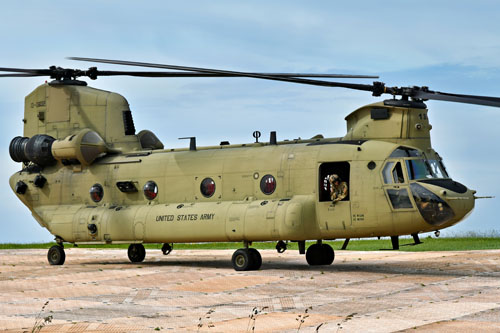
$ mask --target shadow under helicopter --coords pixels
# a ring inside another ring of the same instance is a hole
[[[500,277],[500,269],[499,265],[491,264],[477,264],[472,267],[466,263],[454,263],[453,266],[447,266],[447,262],[443,260],[439,262],[435,260],[420,260],[417,262],[400,262],[388,263],[384,261],[378,262],[376,260],[365,262],[361,260],[354,262],[344,262],[340,261],[328,266],[310,266],[305,263],[301,263],[294,261],[275,259],[263,258],[263,263],[260,269],[256,271],[245,271],[239,273],[260,275],[262,273],[270,274],[282,271],[294,272],[298,272],[361,273],[400,275],[456,277],[469,277],[473,276],[488,277]],[[192,259],[190,258],[182,259],[146,261],[139,263],[132,263],[126,260],[117,259],[109,260],[87,260],[80,263],[87,266],[93,266],[104,265],[109,266],[116,265],[133,268],[142,267],[159,267],[196,268],[217,269],[234,271],[229,258],[214,258]],[[358,260],[358,258],[350,259],[351,260]]]

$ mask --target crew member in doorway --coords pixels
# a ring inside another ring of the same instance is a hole
[[[330,189],[330,196],[333,203],[335,203],[347,197],[348,191],[348,187],[346,182],[342,182],[339,176],[335,174],[334,174],[329,177]]]

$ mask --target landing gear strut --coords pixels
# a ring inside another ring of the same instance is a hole
[[[131,244],[128,249],[128,257],[130,261],[135,263],[138,262],[142,262],[146,256],[146,252],[144,246],[141,244]]]
[[[312,245],[307,249],[306,256],[307,263],[312,266],[319,265],[330,265],[334,260],[334,251],[331,246],[327,244],[323,244],[320,242]]]
[[[63,265],[65,261],[65,253],[63,245],[62,244],[55,245],[50,248],[47,255],[48,260],[51,265]]]
[[[235,251],[232,257],[232,263],[233,267],[236,271],[240,271],[257,270],[261,267],[262,262],[262,258],[260,254],[256,249],[252,248],[242,248]]]

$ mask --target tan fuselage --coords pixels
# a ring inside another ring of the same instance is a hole
[[[430,144],[430,126],[425,108],[390,106],[378,103],[358,109],[347,117],[347,133],[344,138],[260,143],[171,150],[158,149],[162,144],[154,141],[148,149],[138,135],[129,133],[133,125],[127,100],[117,94],[81,86],[53,86],[45,84],[26,97],[24,137],[42,134],[53,136],[52,154],[56,162],[39,170],[28,168],[11,176],[10,184],[14,191],[20,181],[28,186],[25,192],[15,194],[31,211],[38,222],[61,240],[77,243],[152,242],[157,243],[180,242],[302,240],[404,235],[440,229],[455,224],[470,212],[474,205],[473,191],[455,193],[431,184],[420,184],[443,199],[453,210],[455,216],[444,223],[431,225],[425,221],[418,209],[410,189],[411,181],[405,168],[402,182],[395,184],[384,183],[382,168],[391,161],[404,163],[403,158],[390,158],[390,153],[402,145],[419,149],[427,158],[438,159]],[[326,174],[340,174],[348,185],[348,196],[340,202],[332,203],[324,182]],[[395,208],[389,199],[388,190],[400,191],[406,189],[410,194],[405,209]],[[143,186],[153,180],[159,189],[156,198],[148,200],[143,193]],[[201,182],[209,177],[215,185],[215,192],[208,198],[201,193]],[[261,183],[266,175],[273,176],[275,188],[270,195],[262,192]],[[103,187],[103,196],[100,202],[92,201],[89,191],[95,183]],[[122,192],[117,185],[118,181],[133,184],[137,192]],[[101,140],[93,146],[84,142],[88,133]],[[38,174],[47,180],[40,188],[33,184]],[[90,148],[94,155],[86,156]]]

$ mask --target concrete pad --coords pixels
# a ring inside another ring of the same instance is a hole
[[[178,250],[165,257],[159,250],[149,250],[144,263],[132,264],[127,260],[126,250],[66,248],[66,264],[59,267],[47,264],[46,250],[0,250],[0,330],[11,332],[31,331],[36,322],[52,316],[40,332],[150,332],[154,330],[218,332],[250,331],[261,332],[298,332],[327,332],[340,330],[344,332],[447,331],[500,331],[500,250],[451,252],[417,252],[379,251],[369,252],[337,251],[334,265],[310,267],[298,253],[288,251],[282,254],[269,250],[262,251],[263,265],[260,271],[234,272],[230,262],[233,250]]]

